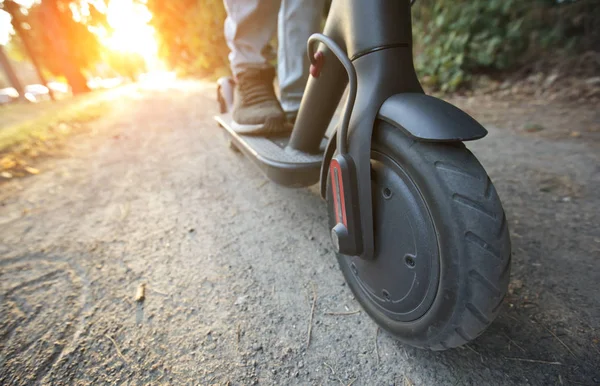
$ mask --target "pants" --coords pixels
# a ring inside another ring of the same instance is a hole
[[[271,40],[277,27],[278,49],[278,62],[277,69],[280,93],[280,100],[283,110],[287,112],[295,112],[299,109],[300,103],[308,77],[309,63],[306,52],[306,43],[311,34],[320,31],[324,5],[324,0],[224,0],[225,5],[228,15],[225,22],[225,37],[230,50],[229,59],[232,71],[235,75],[250,67],[268,67],[269,65],[262,54],[263,50]]]

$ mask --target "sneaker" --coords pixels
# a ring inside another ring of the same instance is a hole
[[[286,125],[286,117],[275,95],[273,84],[275,73],[274,68],[268,68],[264,69],[250,69],[238,74],[234,95],[234,103],[232,115],[233,119],[232,129],[238,133],[249,135],[264,135],[284,133],[290,131],[289,125]]]

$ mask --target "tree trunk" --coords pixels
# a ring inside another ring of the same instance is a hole
[[[61,64],[62,71],[72,89],[73,94],[85,93],[90,91],[86,79],[79,68],[75,64],[73,59],[70,53],[71,49],[67,43],[65,31],[60,24],[59,19],[59,13],[55,0],[43,0],[41,4],[43,11],[44,24],[46,27],[48,36],[53,37],[51,39],[54,52]]]
[[[3,45],[0,45],[0,63],[9,81],[12,86],[19,94],[19,99],[25,102],[25,94],[24,89],[13,68],[10,62],[8,57],[4,51]]]
[[[31,61],[42,84],[48,88],[51,99],[56,100],[52,89],[48,86],[48,82],[43,74],[42,69],[36,56],[33,51],[29,42],[27,34],[23,30],[21,24],[19,20],[19,5],[10,0],[6,0],[4,4],[4,10],[8,12],[11,16],[11,23],[17,35],[20,38]]]

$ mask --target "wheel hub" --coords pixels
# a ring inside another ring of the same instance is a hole
[[[430,307],[436,294],[439,278],[439,251],[435,229],[427,206],[420,191],[407,173],[392,159],[382,153],[372,152],[372,182],[373,212],[375,243],[375,260],[365,260],[358,257],[344,257],[351,270],[353,278],[361,289],[379,309],[391,318],[401,321],[415,320],[424,314]]]

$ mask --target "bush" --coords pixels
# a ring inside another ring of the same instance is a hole
[[[160,54],[166,61],[169,66],[176,69],[182,74],[202,76],[211,75],[227,67],[227,55],[229,51],[224,38],[224,22],[226,15],[222,0],[174,0],[170,1],[154,0],[148,0],[147,5],[153,16],[151,23],[157,31]]]
[[[548,52],[554,55],[557,49],[600,49],[600,0],[417,0],[413,8],[417,71],[425,84],[447,91],[452,91],[468,83],[473,74],[510,70]],[[206,76],[221,72],[228,67],[227,55],[229,51],[224,38],[223,25],[226,15],[222,0],[147,0],[147,6],[153,14],[152,23],[156,29],[160,44],[160,54],[171,67],[184,74]]]
[[[440,88],[443,91],[452,91],[465,84],[474,73],[504,71],[519,65],[535,51],[563,48],[573,48],[581,36],[590,34],[590,31],[580,31],[570,35],[581,16],[598,7],[592,4],[598,0],[565,2],[559,3],[554,0],[417,0],[414,11],[414,30],[416,47],[416,67],[426,85]],[[576,4],[578,11],[569,14],[563,11],[569,7],[574,10]]]

